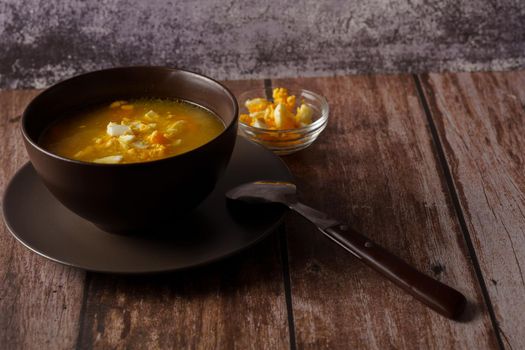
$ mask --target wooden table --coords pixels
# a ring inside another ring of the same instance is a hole
[[[314,146],[284,159],[294,173],[304,201],[346,221],[424,272],[462,291],[471,301],[464,322],[450,321],[423,307],[321,235],[309,223],[292,214],[281,229],[260,245],[231,259],[197,270],[160,276],[128,277],[89,273],[47,261],[18,244],[2,226],[0,240],[0,347],[7,349],[135,348],[272,349],[298,348],[357,349],[479,349],[494,348],[525,349],[525,72],[507,72],[285,79],[226,82],[236,93],[266,84],[278,86],[293,82],[326,95],[331,107],[330,124]],[[36,90],[0,92],[1,190],[27,159],[18,130],[19,115]]]

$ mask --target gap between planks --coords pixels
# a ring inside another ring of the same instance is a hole
[[[289,261],[286,232],[284,223],[278,228],[279,242],[279,247],[281,258],[283,280],[285,295],[286,305],[288,320],[290,347],[291,350],[297,350],[296,339],[295,324],[293,312],[292,294],[291,287],[291,278],[290,274]],[[264,86],[267,100],[272,98],[272,83],[271,79],[264,79]]]
[[[480,266],[479,261],[472,242],[471,235],[469,231],[465,220],[465,216],[461,207],[450,168],[445,156],[444,150],[431,112],[418,74],[413,74],[413,78],[419,99],[425,114],[426,119],[428,123],[433,145],[446,182],[447,189],[450,196],[459,225],[468,249],[469,255],[477,278],[493,329],[495,333],[499,348],[503,350],[505,347],[499,329],[494,310]]]

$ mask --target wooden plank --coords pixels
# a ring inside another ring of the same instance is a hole
[[[130,278],[90,274],[90,285],[79,345],[83,348],[127,348],[169,348],[226,349],[235,348],[280,349],[289,347],[287,316],[279,249],[275,236],[243,255],[206,269],[193,270],[183,273],[163,275],[156,278]],[[234,92],[239,93],[249,88],[263,87],[262,81],[228,82]]]
[[[431,113],[451,171],[455,188],[478,259],[504,342],[510,349],[525,349],[525,343],[525,201],[525,175],[523,167],[525,163],[525,72],[492,73],[430,74],[422,77],[422,83],[428,100]]]
[[[83,329],[80,341],[80,348],[157,349],[171,348],[176,349],[280,349],[288,347],[287,319],[276,237],[270,239],[246,253],[210,267],[180,273],[161,275],[157,277],[123,277],[104,275],[92,275]]]
[[[31,252],[15,241],[2,223],[0,231],[0,343],[3,349],[70,349],[75,346],[78,332],[78,322],[82,301],[84,281],[84,272],[53,263]],[[0,195],[3,194],[8,181],[27,160],[20,133],[18,116],[37,91],[29,90],[26,91],[5,91],[0,93]]]
[[[498,348],[497,340],[489,319],[462,234],[451,203],[412,78],[408,76],[358,76],[346,77],[272,81],[273,86],[285,86],[291,82],[327,96],[331,109],[329,125],[316,144],[307,150],[285,158],[295,175],[304,201],[347,222],[414,266],[463,292],[472,304],[468,313],[469,322],[454,322],[434,313],[405,294],[320,234],[312,225],[294,215],[287,223],[293,310],[298,348],[320,348],[341,349],[356,348],[379,349],[392,348],[415,349],[475,349]]]

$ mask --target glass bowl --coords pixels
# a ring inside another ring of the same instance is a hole
[[[312,123],[306,126],[297,128],[282,130],[275,130],[251,126],[239,121],[239,129],[241,134],[250,140],[262,145],[268,149],[279,155],[285,155],[293,153],[306,148],[314,142],[326,126],[329,114],[329,107],[327,101],[323,96],[308,90],[294,87],[286,87],[289,95],[295,95],[297,100],[297,105],[304,103],[311,107],[313,111]],[[239,95],[239,113],[248,115],[248,111],[244,104],[246,100],[256,98],[265,98],[271,101],[271,89],[260,88],[246,91]]]

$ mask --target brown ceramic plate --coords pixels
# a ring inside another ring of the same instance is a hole
[[[4,219],[11,233],[24,245],[38,254],[57,262],[92,271],[116,273],[147,273],[180,270],[205,264],[233,254],[254,244],[273,231],[281,221],[285,212],[284,208],[278,207],[245,208],[234,207],[226,201],[224,194],[227,190],[242,183],[261,179],[291,181],[291,175],[285,164],[271,152],[243,138],[239,138],[226,172],[210,196],[193,212],[182,217],[173,216],[173,225],[146,235],[118,235],[105,232],[68,210],[54,198],[41,182],[30,163],[22,167],[7,187],[4,198]]]

